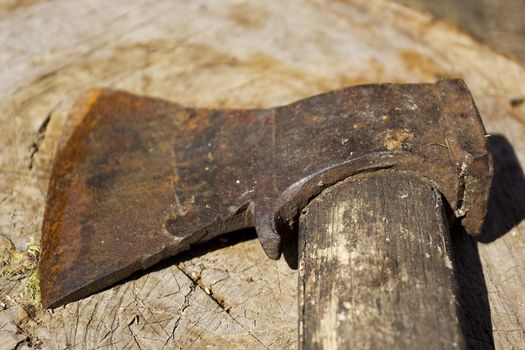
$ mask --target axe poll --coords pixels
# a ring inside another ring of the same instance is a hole
[[[42,248],[40,267],[42,301],[45,307],[56,307],[99,291],[138,271],[226,232],[255,226],[263,251],[272,259],[279,259],[285,242],[298,235],[299,265],[299,344],[303,349],[334,348],[463,348],[448,227],[455,220],[470,234],[479,233],[485,216],[492,174],[491,158],[482,121],[466,85],[460,80],[445,80],[432,84],[380,84],[356,86],[315,96],[284,106],[267,109],[199,109],[115,90],[91,90],[76,103],[65,125],[52,170],[43,225]]]

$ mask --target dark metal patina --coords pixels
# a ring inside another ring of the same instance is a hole
[[[195,244],[236,229],[255,226],[262,245],[269,257],[276,259],[280,256],[282,234],[294,231],[297,216],[308,201],[327,187],[357,173],[373,171],[402,171],[411,173],[439,188],[455,214],[469,233],[479,232],[485,214],[492,169],[483,125],[468,89],[461,80],[449,80],[431,84],[387,84],[356,86],[302,100],[286,106],[267,109],[240,110],[196,109],[160,100],[112,90],[93,90],[78,102],[68,120],[52,171],[44,220],[40,269],[43,306],[55,307],[102,289],[141,269],[146,268]]]

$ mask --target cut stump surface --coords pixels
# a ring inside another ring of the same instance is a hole
[[[522,279],[525,274],[525,182],[521,163],[525,164],[525,67],[479,43],[463,33],[398,4],[382,1],[275,1],[255,2],[233,1],[158,1],[134,0],[74,2],[70,0],[39,1],[35,0],[0,3],[0,132],[0,230],[5,248],[11,240],[19,250],[29,242],[39,241],[47,185],[54,151],[71,104],[82,90],[95,86],[122,89],[200,107],[270,107],[349,85],[376,82],[428,82],[448,77],[464,79],[473,93],[489,133],[495,160],[495,179],[485,232],[475,240],[460,232],[453,232],[452,245],[455,253],[463,329],[472,348],[525,349],[525,286]],[[41,346],[48,349],[145,348],[294,349],[297,345],[297,273],[284,262],[267,260],[252,231],[231,235],[169,261],[105,291],[51,311],[39,308],[25,291],[26,279],[0,278],[0,348]]]

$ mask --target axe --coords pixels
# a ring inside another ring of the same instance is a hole
[[[254,226],[266,255],[275,260],[281,256],[285,243],[298,238],[299,272],[299,346],[304,349],[361,348],[463,348],[465,344],[458,316],[453,262],[450,249],[449,224],[457,221],[469,234],[479,233],[485,216],[493,168],[482,121],[466,85],[460,80],[445,80],[432,84],[380,84],[356,86],[315,96],[284,106],[267,109],[199,109],[115,90],[92,90],[77,101],[65,125],[52,170],[44,219],[40,268],[42,304],[54,308],[106,288],[138,271],[226,232]]]

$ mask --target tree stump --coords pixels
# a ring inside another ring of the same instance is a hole
[[[521,64],[490,49],[457,30],[398,4],[385,1],[275,1],[255,2],[233,1],[109,1],[33,0],[0,3],[0,61],[3,67],[0,82],[0,225],[4,250],[24,250],[29,242],[38,242],[48,180],[54,150],[71,103],[83,89],[95,86],[123,89],[199,107],[227,107],[246,108],[274,106],[352,84],[378,82],[425,82],[447,77],[463,78],[471,89],[489,133],[495,157],[496,174],[486,231],[476,240],[454,229],[450,236],[456,258],[460,322],[471,348],[525,348],[525,309],[523,276],[525,271],[525,222],[525,186],[521,164],[525,161],[525,69]],[[0,277],[0,348],[42,347],[52,349],[75,348],[176,348],[297,349],[297,273],[284,262],[267,260],[252,231],[235,233],[150,269],[95,295],[51,311],[40,309],[27,285],[29,270],[16,276]]]

